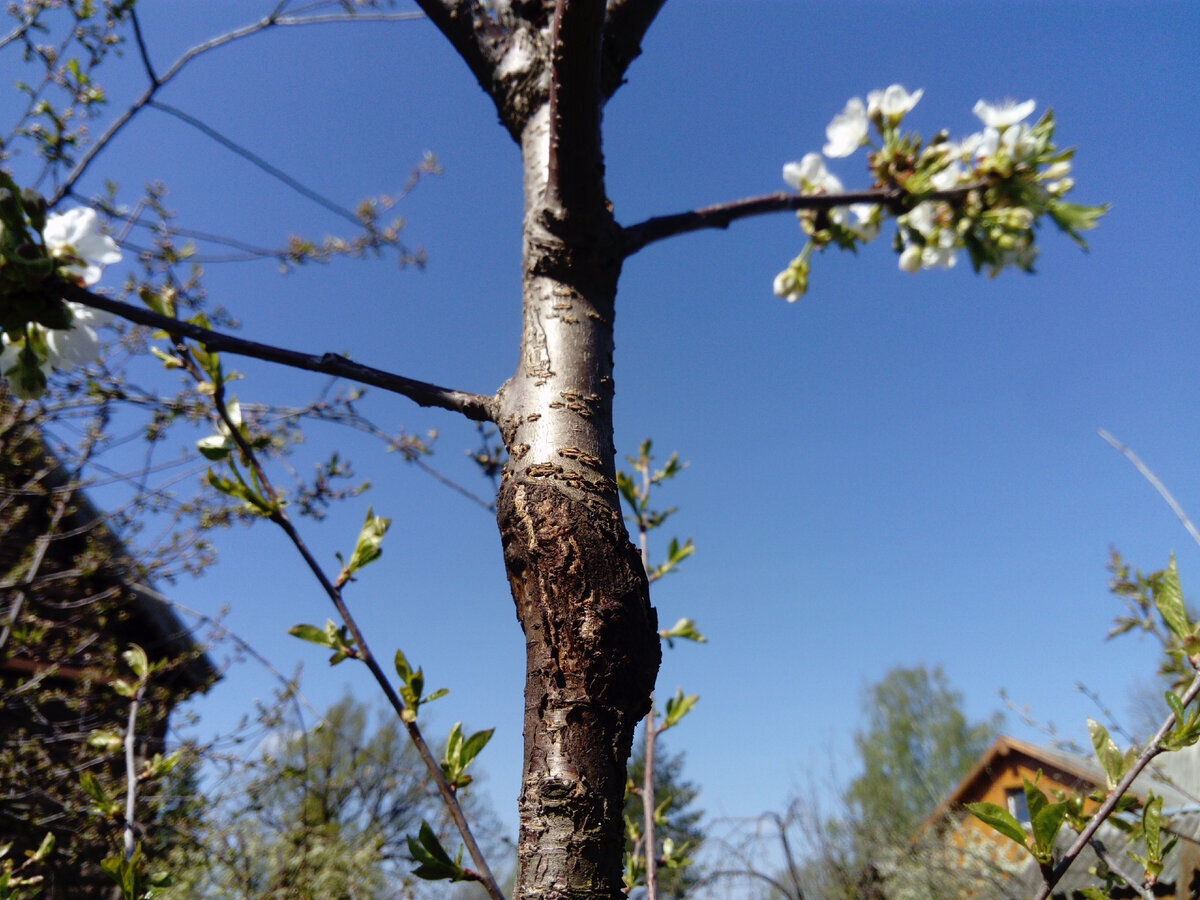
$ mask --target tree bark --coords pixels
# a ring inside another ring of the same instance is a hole
[[[622,896],[623,807],[627,760],[636,723],[647,711],[661,652],[644,566],[625,529],[615,479],[612,410],[613,306],[621,262],[620,233],[603,198],[602,163],[591,174],[598,182],[597,202],[565,212],[555,191],[547,189],[552,154],[549,103],[532,115],[522,135],[526,197],[521,355],[514,375],[498,392],[499,425],[509,456],[500,487],[497,510],[507,573],[528,650],[516,898],[610,899]]]

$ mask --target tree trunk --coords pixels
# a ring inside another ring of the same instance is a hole
[[[550,105],[530,115],[522,136],[525,177],[522,350],[515,374],[498,393],[501,433],[509,455],[499,492],[497,512],[509,581],[526,642],[527,670],[516,898],[621,898],[625,768],[635,725],[647,710],[661,652],[643,564],[625,529],[615,479],[612,410],[613,307],[621,261],[619,231],[604,200],[602,170],[596,173],[598,203],[584,212],[572,205],[569,219],[556,199],[547,197]]]

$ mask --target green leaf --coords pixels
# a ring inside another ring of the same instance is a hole
[[[110,798],[93,773],[85,772],[80,775],[80,784],[83,789],[93,801],[92,811],[105,816],[113,816],[120,812],[121,804]]]
[[[636,508],[637,502],[636,491],[633,480],[630,475],[622,471],[617,473],[617,483],[621,495],[632,508]]]
[[[1046,205],[1047,211],[1059,229],[1068,235],[1082,248],[1086,250],[1088,246],[1079,232],[1092,229],[1098,225],[1098,219],[1108,211],[1109,205],[1090,206],[1059,200],[1051,200]]]
[[[52,833],[48,833],[44,836],[43,840],[37,849],[31,853],[27,851],[32,862],[38,862],[45,859],[52,851],[55,845],[55,837]]]
[[[460,864],[462,853],[461,849],[455,860],[451,860],[432,829],[426,822],[422,822],[418,839],[406,838],[411,857],[418,865],[412,873],[423,880],[447,880],[452,881],[471,880],[472,876],[465,871]]]
[[[170,369],[182,368],[183,364],[178,358],[161,350],[157,347],[151,345],[150,352],[162,362],[165,368]]]
[[[1027,847],[1027,836],[1024,830],[1014,817],[1005,809],[993,803],[986,802],[964,804],[970,813],[1001,834],[1006,836],[1023,847]]]
[[[682,688],[677,688],[677,693],[673,698],[669,698],[666,703],[666,714],[660,730],[664,730],[677,724],[691,709],[699,699],[699,695],[683,695]]]
[[[1092,744],[1095,750],[1097,760],[1106,777],[1106,787],[1110,790],[1114,789],[1124,773],[1125,767],[1125,759],[1103,725],[1088,717],[1087,725]]]
[[[234,446],[231,437],[219,434],[214,434],[198,440],[196,446],[200,453],[208,460],[219,461],[228,457]]]
[[[672,647],[674,638],[689,640],[699,643],[707,642],[707,638],[696,630],[694,620],[690,618],[680,618],[675,625],[670,628],[659,632],[661,638],[665,638]]]
[[[1186,714],[1180,697],[1170,690],[1165,693],[1165,699],[1175,718],[1177,726],[1186,724]]]
[[[1037,859],[1042,862],[1049,862],[1053,855],[1055,839],[1066,815],[1068,803],[1063,802],[1046,805],[1038,814],[1032,816],[1031,825],[1035,847],[1034,852]]]
[[[1168,567],[1154,583],[1153,590],[1154,602],[1164,621],[1173,633],[1182,640],[1190,634],[1191,628],[1184,605],[1181,587],[1174,557],[1172,553]]]
[[[129,649],[122,653],[122,657],[136,675],[143,679],[149,676],[150,667],[147,655],[144,649],[136,644],[132,644]]]
[[[1035,776],[1035,781],[1031,782],[1023,776],[1023,792],[1025,797],[1027,809],[1030,815],[1031,819],[1036,818],[1039,813],[1049,805],[1049,800],[1037,785],[1036,781],[1040,781],[1041,773],[1040,768]]]
[[[104,751],[111,752],[121,748],[124,744],[124,740],[122,736],[114,732],[108,731],[95,731],[88,737],[88,745],[93,748]]]
[[[288,629],[288,633],[303,640],[308,641],[326,647],[331,647],[335,645],[330,641],[327,631],[308,624],[299,624],[293,626]]]
[[[381,554],[380,542],[390,525],[391,519],[375,516],[371,507],[369,507],[364,524],[360,531],[355,548],[349,562],[346,566],[346,571],[352,574],[371,562],[379,558]]]
[[[490,740],[494,732],[494,728],[472,733],[462,744],[461,758],[463,767],[469,764],[482,750]]]
[[[1164,797],[1151,794],[1143,810],[1143,831],[1148,860],[1152,862],[1161,862],[1162,858],[1161,833],[1161,815]]]
[[[446,695],[449,693],[449,689],[445,688],[440,688],[422,698],[422,703],[428,703]]]

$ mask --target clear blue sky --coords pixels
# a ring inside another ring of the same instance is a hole
[[[1056,111],[1060,144],[1076,146],[1077,200],[1113,204],[1085,255],[1060,235],[1043,232],[1037,276],[975,277],[964,259],[954,271],[902,274],[885,238],[856,257],[827,254],[815,261],[810,295],[793,306],[771,295],[771,279],[802,246],[796,220],[786,213],[649,247],[628,262],[620,287],[617,324],[617,447],[630,453],[644,436],[692,464],[662,500],[679,508],[673,532],[696,540],[697,556],[653,589],[662,622],[692,615],[711,643],[667,651],[659,691],[699,693],[701,702],[668,743],[688,753],[687,774],[701,786],[700,805],[715,817],[779,809],[792,789],[852,770],[860,691],[894,665],[942,664],[975,718],[999,708],[998,689],[1079,740],[1092,707],[1074,688],[1085,681],[1124,716],[1129,690],[1156,665],[1148,641],[1103,642],[1117,604],[1105,591],[1109,544],[1149,569],[1176,550],[1186,592],[1200,584],[1200,552],[1145,481],[1094,433],[1105,426],[1136,449],[1195,515],[1200,515],[1200,437],[1196,142],[1200,110],[1200,10],[1185,2],[710,2],[671,0],[605,118],[610,198],[622,223],[782,188],[780,166],[824,144],[824,127],[849,97],[896,82],[926,91],[910,122],[923,133],[976,131],[975,100],[1031,97]],[[244,335],[312,351],[333,351],[422,380],[490,393],[513,371],[519,327],[520,175],[518,154],[482,92],[429,23],[302,28],[249,39],[201,60],[163,96],[342,204],[396,189],[428,148],[446,168],[401,204],[408,242],[428,249],[428,269],[399,271],[389,262],[342,262],[281,277],[271,263],[209,267],[209,293],[242,320]],[[335,429],[311,428],[299,468],[338,446],[375,488],[305,533],[324,561],[349,548],[368,503],[395,519],[382,556],[349,594],[382,656],[398,645],[451,695],[430,708],[435,737],[456,720],[497,731],[481,762],[497,813],[514,823],[520,764],[523,652],[491,517],[367,440]],[[182,223],[266,244],[340,229],[335,219],[174,120],[149,110],[101,158],[83,190],[114,178],[131,202],[144,181],[166,181]],[[200,581],[167,588],[180,602],[211,612],[229,605],[228,623],[285,671],[305,663],[304,693],[321,706],[349,685],[369,699],[375,689],[346,664],[329,672],[319,651],[285,636],[289,624],[324,621],[332,611],[279,536],[267,524],[218,536],[222,561]],[[154,2],[142,7],[148,42],[160,69],[191,43],[259,14],[269,4]],[[439,429],[437,467],[486,491],[464,456],[475,434],[455,417],[372,391],[368,408],[384,428]],[[238,663],[195,709],[202,733],[229,727],[272,683],[254,664]],[[245,363],[242,399],[300,403],[318,393],[324,378]],[[831,166],[849,187],[864,184],[861,155]],[[140,88],[133,54],[125,97]],[[1042,738],[1009,716],[1014,735]]]

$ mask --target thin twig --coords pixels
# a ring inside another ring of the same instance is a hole
[[[1153,891],[1141,884],[1123,869],[1118,862],[1099,840],[1094,839],[1090,842],[1093,850],[1101,861],[1114,873],[1126,882],[1129,887],[1145,900],[1155,900]]]
[[[124,855],[127,860],[133,856],[135,849],[135,821],[137,790],[136,751],[136,726],[138,710],[145,693],[146,678],[140,675],[136,691],[131,701],[124,743],[126,774],[126,800],[124,834]]]
[[[206,136],[248,161],[263,172],[281,182],[299,194],[357,226],[361,227],[364,223],[354,212],[306,186],[249,149],[235,142],[204,122],[173,106],[152,99],[147,105],[170,115],[198,130]]]
[[[430,750],[416,722],[405,718],[406,707],[377,660],[337,586],[331,581],[298,532],[278,500],[278,495],[250,445],[232,418],[224,401],[224,386],[219,381],[214,387],[213,402],[222,421],[241,454],[253,471],[272,508],[268,517],[283,530],[329,598],[354,639],[355,657],[364,662],[404,726],[437,787],[449,814],[454,822],[477,869],[474,874],[493,900],[505,899],[470,828],[456,794],[447,781],[439,763]]]
[[[1105,429],[1098,429],[1098,433],[1102,438],[1126,457],[1150,483],[1158,492],[1172,509],[1190,535],[1196,543],[1200,545],[1200,533],[1177,501],[1166,487],[1129,447],[1119,441]]]

